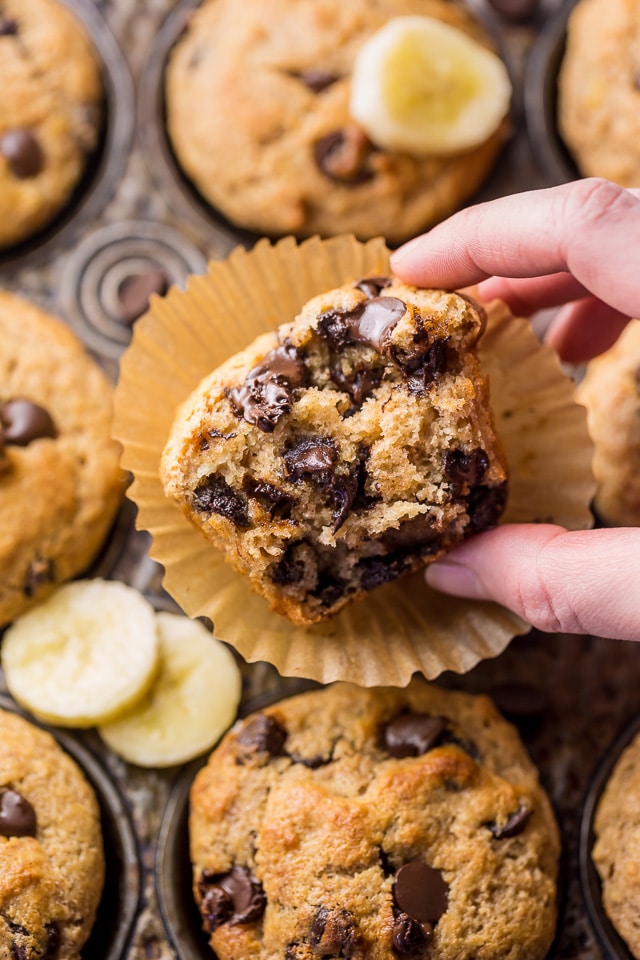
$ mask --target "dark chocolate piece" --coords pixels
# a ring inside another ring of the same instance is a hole
[[[443,463],[443,472],[448,479],[461,486],[465,483],[472,487],[482,481],[489,467],[489,457],[482,448],[476,448],[467,453],[460,449],[449,450],[444,454]]]
[[[290,411],[293,400],[293,388],[304,385],[307,380],[307,370],[298,349],[290,345],[282,345],[269,352],[260,364],[250,370],[243,384],[228,391],[228,396],[238,415],[243,416],[246,421],[256,426],[264,432],[272,432],[280,419]]]
[[[409,565],[409,559],[404,553],[400,553],[364,558],[359,561],[356,568],[360,576],[360,587],[365,590],[370,590],[394,579],[406,570]]]
[[[406,312],[406,306],[403,301],[395,297],[376,297],[358,304],[350,310],[328,310],[319,315],[318,332],[327,338],[334,349],[341,349],[347,342],[369,345],[381,353],[385,351],[391,332]]]
[[[37,176],[42,170],[44,166],[44,154],[40,145],[31,129],[15,127],[5,131],[0,137],[0,153],[7,161],[9,168],[15,177],[19,179],[27,179]]]
[[[260,753],[266,753],[273,757],[284,755],[284,747],[287,737],[287,731],[275,717],[260,712],[247,720],[243,727],[238,734],[236,740],[241,746]]]
[[[320,575],[316,588],[313,590],[311,595],[320,601],[321,605],[327,607],[332,607],[345,596],[349,586],[348,582],[337,576],[325,572]]]
[[[298,79],[315,93],[321,92],[337,81],[340,77],[321,67],[313,67],[291,74]]]
[[[363,939],[358,930],[356,919],[350,912],[343,908],[332,910],[321,907],[317,910],[310,932],[309,940],[316,953],[323,957],[335,957],[350,958],[363,944]]]
[[[401,360],[396,357],[396,361],[404,369],[407,386],[410,391],[417,394],[424,393],[428,386],[436,380],[438,376],[445,373],[448,367],[449,353],[447,341],[444,339],[435,341],[426,352],[417,357]]]
[[[41,587],[53,583],[55,580],[53,559],[48,558],[36,557],[30,562],[24,587],[24,593],[26,597],[33,597]]]
[[[431,939],[433,932],[431,924],[418,922],[402,911],[396,911],[394,918],[392,940],[393,951],[401,955],[411,955],[421,950]]]
[[[332,530],[334,534],[339,530],[347,518],[351,509],[357,490],[357,478],[354,474],[346,477],[342,476],[334,478],[331,487],[331,496],[334,506],[332,517],[333,521]]]
[[[432,518],[424,514],[420,514],[403,522],[396,528],[389,528],[381,535],[379,539],[389,551],[413,551],[425,556],[437,552],[440,546],[439,533],[434,527]]]
[[[470,518],[470,527],[473,532],[480,532],[497,525],[498,521],[504,510],[506,503],[508,491],[508,486],[506,481],[492,487],[480,485],[472,489],[469,495],[466,508]]]
[[[332,438],[319,436],[317,437],[305,437],[295,442],[284,454],[284,458],[289,478],[294,481],[299,481],[308,476],[332,474],[338,453],[335,442]]]
[[[202,895],[199,907],[203,922],[203,930],[208,933],[212,933],[231,918],[233,911],[233,902],[229,894],[220,887],[213,886],[206,888],[202,879],[199,885]]]
[[[7,787],[0,790],[0,836],[11,837],[35,836],[37,827],[35,811],[29,801],[19,793],[11,788]]]
[[[41,960],[55,960],[59,950],[61,937],[58,923],[51,921],[45,924],[45,928],[47,937],[47,942],[44,955]]]
[[[117,294],[119,313],[118,319],[125,324],[132,324],[148,309],[150,297],[154,294],[163,295],[167,292],[169,282],[165,271],[157,267],[150,267],[147,269],[130,275],[124,278],[118,287]]]
[[[372,144],[360,128],[350,125],[341,130],[334,131],[317,140],[314,145],[314,159],[319,170],[330,179],[345,186],[356,186],[372,179],[373,173],[369,165],[369,158],[372,151]]]
[[[27,399],[17,398],[0,404],[0,432],[4,444],[25,447],[35,440],[43,438],[55,438],[58,434],[49,412],[41,406]]]
[[[201,481],[193,495],[193,506],[195,510],[202,512],[216,513],[226,518],[239,527],[245,527],[249,526],[248,505],[245,499],[231,487],[223,477],[213,474]]]
[[[342,391],[348,394],[351,398],[353,405],[345,415],[350,415],[362,406],[364,401],[381,382],[384,371],[382,367],[375,367],[369,366],[362,362],[356,362],[352,373],[348,374],[342,370],[338,359],[330,366],[330,377],[334,384]]]
[[[494,822],[487,824],[493,836],[496,840],[509,839],[517,836],[523,832],[533,812],[532,808],[524,802],[514,813],[510,815],[504,825],[499,826]]]
[[[280,560],[270,569],[270,576],[272,581],[277,584],[283,586],[296,584],[300,582],[304,576],[305,570],[304,560],[295,556],[301,542],[294,542],[288,546]]]
[[[289,519],[294,500],[286,492],[271,484],[264,481],[257,481],[252,478],[247,478],[244,482],[243,486],[248,495],[257,499],[272,519]]]
[[[354,287],[364,293],[370,300],[378,297],[383,289],[391,285],[391,278],[384,276],[375,276],[360,279],[354,283]]]
[[[421,756],[437,746],[447,726],[447,721],[446,717],[414,713],[402,713],[395,717],[384,726],[382,733],[383,746],[391,756],[400,758]]]
[[[246,867],[234,866],[228,873],[212,874],[208,871],[203,871],[198,887],[202,897],[200,908],[206,932],[212,933],[222,924],[238,925],[250,923],[260,918],[266,906],[266,898],[261,884]]]
[[[396,906],[411,918],[419,923],[435,924],[446,910],[448,903],[448,885],[444,880],[440,871],[431,867],[419,860],[414,860],[401,867],[397,872],[393,887],[393,894]]]
[[[18,25],[15,19],[3,16],[0,16],[0,37],[7,36],[16,36],[18,33]]]

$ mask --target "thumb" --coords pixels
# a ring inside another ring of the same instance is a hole
[[[473,599],[493,600],[509,608],[538,629],[549,632],[585,633],[606,637],[633,640],[640,639],[640,528],[622,528],[569,532],[558,526],[531,524],[505,525],[475,537],[451,551],[444,559],[429,566],[426,573],[427,584],[436,590]]]

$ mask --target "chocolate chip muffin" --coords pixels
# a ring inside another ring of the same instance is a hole
[[[295,321],[261,337],[206,378],[179,411],[161,463],[166,493],[178,501],[187,516],[276,609],[299,624],[322,620],[369,590],[436,559],[465,536],[496,524],[507,499],[506,467],[489,412],[487,383],[480,373],[474,347],[485,323],[482,308],[466,297],[442,291],[417,290],[389,277],[373,276],[309,300]]]
[[[489,698],[454,693],[414,681],[407,689],[362,689],[345,683],[290,699],[249,717],[230,730],[196,779],[191,792],[190,835],[195,895],[210,943],[220,960],[242,957],[312,960],[319,957],[382,958],[409,956],[446,960],[543,960],[554,934],[558,833],[550,806],[515,729],[500,717]]]
[[[364,43],[392,18],[415,14],[446,22],[489,47],[488,37],[462,5],[442,0],[324,0],[301,4],[298,0],[246,0],[239,18],[235,0],[207,0],[190,20],[185,33],[173,51],[166,73],[167,128],[178,162],[205,199],[237,225],[265,234],[332,235],[350,231],[362,238],[383,235],[391,242],[401,241],[456,209],[481,186],[505,138],[505,124],[474,148],[443,156],[415,156],[382,148],[371,141],[349,113],[350,83],[355,58]]]
[[[638,927],[638,905],[640,901],[640,875],[638,869],[640,842],[640,819],[638,815],[640,792],[640,734],[625,750],[618,761],[603,794],[596,812],[594,831],[596,840],[593,850],[593,859],[602,883],[602,900],[606,912],[617,931],[625,941],[634,957],[640,958],[640,931]]]
[[[0,290],[0,558],[0,627],[53,590],[55,585],[83,571],[97,553],[113,521],[124,488],[119,463],[119,447],[110,437],[112,388],[95,362],[91,360],[78,340],[64,324],[16,296]]]
[[[567,46],[559,76],[559,124],[561,132],[583,175],[605,177],[626,187],[636,187],[640,181],[640,0],[579,0],[568,21]]]
[[[47,225],[67,203],[85,168],[87,158],[97,145],[103,93],[100,71],[95,54],[83,28],[66,6],[53,0],[0,0],[0,71],[4,93],[0,101],[0,248],[16,244]]]
[[[632,320],[611,350],[589,362],[585,377],[578,387],[577,399],[587,407],[589,430],[595,446],[593,465],[594,474],[598,485],[594,505],[599,517],[609,525],[632,526],[640,525],[640,321]]]
[[[91,931],[103,887],[104,865],[98,804],[81,771],[50,735],[8,711],[0,711],[0,957],[15,960],[79,960],[81,950]]]

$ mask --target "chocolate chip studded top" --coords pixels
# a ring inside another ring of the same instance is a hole
[[[508,495],[506,468],[492,423],[486,384],[479,370],[474,348],[484,326],[483,309],[468,298],[443,291],[416,290],[387,275],[362,276],[305,304],[297,318],[255,341],[203,381],[181,410],[164,453],[162,471],[166,492],[180,503],[186,514],[271,603],[272,607],[300,623],[316,622],[338,611],[351,600],[433,560],[459,540],[498,523]]]
[[[367,690],[343,684],[284,701],[242,721],[228,734],[195,780],[191,796],[190,840],[195,894],[204,927],[220,960],[241,956],[319,960],[323,957],[389,960],[395,956],[455,960],[514,957],[543,960],[553,937],[558,837],[550,806],[515,730],[500,717],[489,699],[454,693],[416,682],[404,690]],[[396,748],[401,740],[413,748],[402,756]]]

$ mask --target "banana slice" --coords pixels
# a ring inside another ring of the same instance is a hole
[[[86,727],[116,717],[142,697],[155,677],[158,656],[158,642],[154,610],[136,590],[120,582],[96,579],[69,583],[58,590],[47,600],[18,619],[6,632],[2,646],[2,660],[8,689],[16,700],[42,719],[63,726]]]
[[[141,766],[165,767],[184,762],[210,749],[234,720],[241,694],[240,672],[232,655],[226,647],[211,636],[201,623],[176,614],[158,613],[157,620],[160,648],[160,667],[157,680],[144,699],[123,718],[99,728],[99,733],[110,748],[127,760]]]
[[[497,56],[460,30],[435,19],[421,16],[406,16],[392,19],[361,48],[355,62],[351,83],[350,113],[376,145],[420,156],[444,154],[462,151],[485,141],[497,128],[508,111],[511,97],[511,85],[505,65]]]

